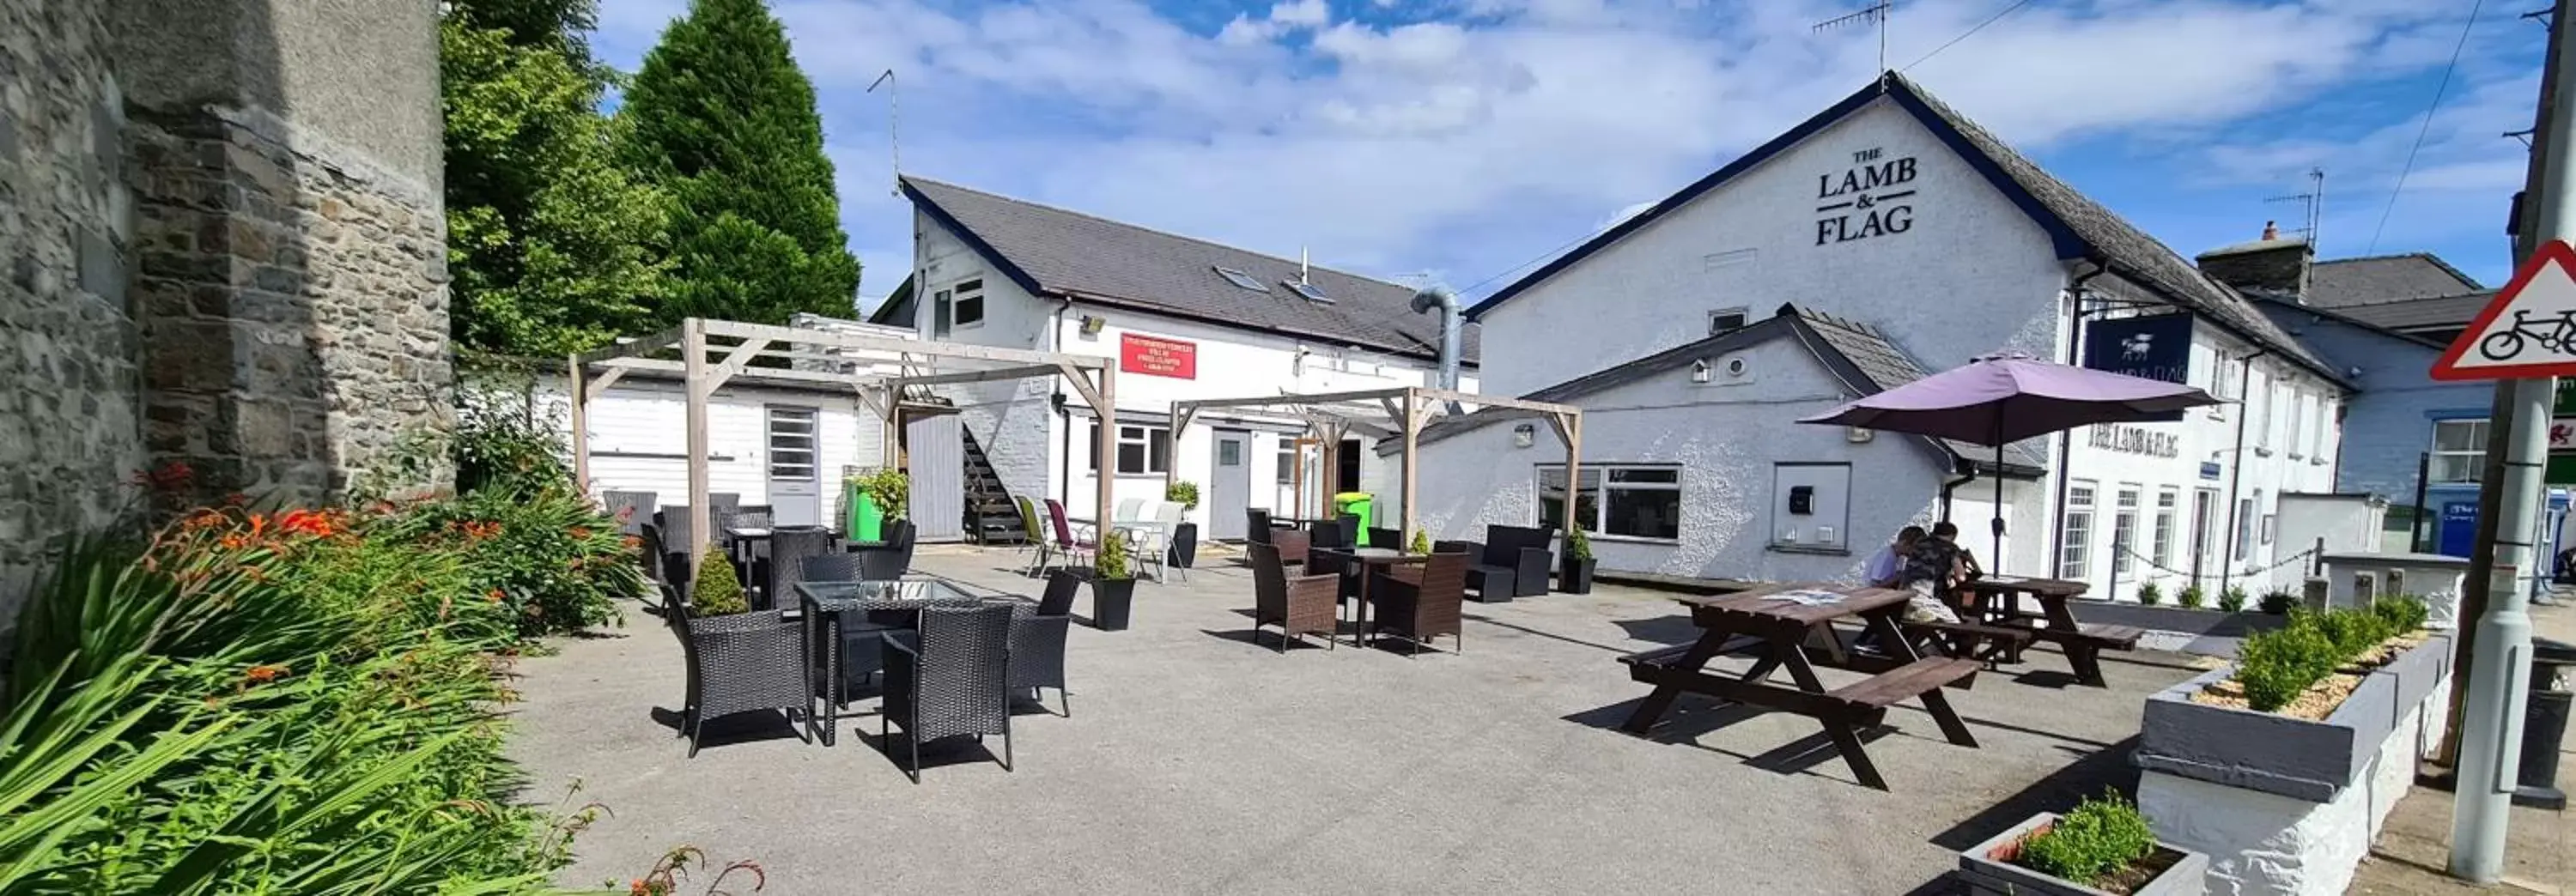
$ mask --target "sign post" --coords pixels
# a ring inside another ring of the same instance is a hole
[[[2437,379],[2499,379],[2481,493],[2478,540],[2460,616],[2464,623],[2459,655],[2467,667],[2466,692],[2453,691],[2455,730],[2462,732],[2454,756],[2454,805],[2448,873],[2479,884],[2494,884],[2502,875],[2511,796],[2516,786],[2531,635],[2525,572],[2539,568],[2534,553],[2555,388],[2554,376],[2576,373],[2576,255],[2564,240],[2576,236],[2576,195],[2571,195],[2571,152],[2576,152],[2576,85],[2565,34],[2576,0],[2556,0],[2541,89],[2540,108],[2515,246],[2521,259],[2515,276],[2436,363],[2430,375]]]

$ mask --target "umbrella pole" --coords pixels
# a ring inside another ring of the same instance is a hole
[[[1988,561],[1990,574],[2001,574],[2002,568],[2001,542],[2006,528],[2002,514],[2003,494],[2003,481],[2002,472],[2005,447],[1999,443],[1996,450],[1995,469],[1993,475],[1994,513],[1991,521],[1992,539],[1992,551]]]

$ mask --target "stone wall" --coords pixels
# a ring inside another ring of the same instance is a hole
[[[136,300],[142,316],[147,445],[156,464],[179,460],[197,470],[204,489],[310,502],[339,494],[412,431],[443,431],[452,419],[443,220],[436,196],[424,187],[263,111],[211,108],[139,117],[132,134],[138,171]]]
[[[74,0],[0,0],[0,629],[7,629],[30,577],[60,535],[109,527],[135,497],[127,481],[145,462],[137,424],[136,331],[125,301],[123,248],[131,225],[119,146],[123,102],[105,55],[105,33],[94,7]]]

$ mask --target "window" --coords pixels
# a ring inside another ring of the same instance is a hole
[[[2171,568],[2174,562],[2173,547],[2177,520],[2178,490],[2168,487],[2160,491],[2157,500],[2150,555],[2155,565]]]
[[[2135,552],[2135,539],[2140,501],[2140,493],[2137,486],[2124,484],[2116,494],[2112,533],[2113,557],[2112,567],[2115,575],[2132,575],[2134,569],[2132,557]]]
[[[1252,291],[1266,293],[1270,291],[1261,282],[1245,272],[1220,266],[1213,266],[1214,271],[1237,287]]]
[[[2212,393],[2216,398],[2242,401],[2245,382],[2242,375],[2246,361],[2227,357],[2222,349],[2218,354],[2218,362],[2214,367]]]
[[[1744,327],[1747,320],[1747,309],[1738,307],[1713,310],[1709,315],[1708,335],[1713,336]]]
[[[2429,480],[2438,483],[2476,483],[2482,476],[2488,432],[2487,420],[2445,420],[2435,422],[2429,473]]]
[[[2268,382],[2259,386],[2252,399],[2255,405],[2253,429],[2255,445],[2267,448],[2273,443],[2273,390]]]
[[[1584,530],[1606,535],[1665,540],[1678,539],[1681,507],[1678,466],[1584,466],[1574,498],[1574,517]],[[1541,524],[1564,527],[1567,498],[1565,474],[1563,465],[1542,465],[1537,469]]]
[[[770,405],[766,410],[768,430],[768,476],[774,480],[809,482],[816,480],[816,408]]]
[[[2241,498],[2237,508],[2233,536],[2233,549],[2230,555],[2237,561],[2245,561],[2251,554],[2254,521],[2253,517],[2255,504],[2252,498]]]
[[[1282,284],[1305,299],[1315,302],[1326,304],[1334,304],[1335,300],[1317,286],[1309,282],[1283,280]]]
[[[933,307],[933,338],[944,338],[950,335],[953,312],[952,291],[943,289],[936,292]]]
[[[1170,455],[1170,431],[1166,426],[1123,425],[1118,426],[1118,436],[1116,441],[1117,475],[1159,475],[1168,471]],[[1095,419],[1090,428],[1091,437],[1086,444],[1090,445],[1089,468],[1096,473],[1099,469],[1098,447],[1099,424]]]
[[[983,322],[985,305],[982,280],[978,278],[957,283],[953,288],[954,295],[952,307],[955,327],[969,327],[978,326]]]
[[[2330,394],[2320,393],[2315,404],[2315,419],[2311,427],[2311,442],[2307,453],[2313,458],[2325,460],[2328,449],[2328,436],[2334,426],[2333,415],[2333,402]]]
[[[1295,482],[1299,459],[1299,451],[1293,439],[1281,438],[1276,461],[1276,482],[1282,485],[1290,485]]]
[[[2294,387],[2292,391],[2293,398],[2289,424],[2290,430],[2287,445],[2287,450],[2292,458],[2302,458],[2307,452],[2307,429],[2310,414],[2309,397],[2305,392]]]
[[[2089,541],[2092,528],[2096,486],[2089,482],[2070,483],[2062,527],[2063,543],[2059,560],[2058,578],[2070,580],[2086,580],[2089,573]]]

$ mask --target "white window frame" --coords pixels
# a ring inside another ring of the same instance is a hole
[[[1677,545],[1679,532],[1686,531],[1687,501],[1676,500],[1675,538],[1615,533],[1605,529],[1612,490],[1680,493],[1685,467],[1675,464],[1629,463],[1598,463],[1586,461],[1579,470],[1585,475],[1597,475],[1589,489],[1594,503],[1592,520],[1572,520],[1593,536],[1605,539]],[[1673,473],[1674,482],[1615,482],[1614,472],[1647,470]],[[1560,464],[1533,464],[1534,497],[1545,495],[1545,477],[1551,473],[1563,477],[1565,466]],[[1572,517],[1580,502],[1576,483],[1569,482],[1565,503],[1567,516]],[[1542,500],[1532,500],[1532,525],[1545,525]]]
[[[2476,483],[2483,474],[2488,419],[2482,418],[2434,420],[2429,446],[2430,458],[2426,480],[2438,484]],[[2442,435],[2446,427],[2470,427],[2469,450],[2443,450]],[[2445,474],[2455,465],[2466,473],[2465,478]]]
[[[1142,467],[1134,470],[1126,469],[1122,462],[1115,476],[1163,476],[1167,471],[1173,451],[1170,426],[1162,424],[1145,424],[1120,422],[1118,439],[1112,449],[1123,460],[1125,447],[1139,446]],[[1093,418],[1091,422],[1086,443],[1089,447],[1089,472],[1097,476],[1100,471],[1098,452],[1100,420]],[[1154,465],[1154,446],[1158,440],[1162,444],[1164,465]]]
[[[2307,430],[2310,415],[2309,396],[2304,389],[2293,385],[2287,449],[2290,459],[2303,459],[2307,453]]]
[[[2112,567],[2114,575],[2124,576],[2133,575],[2134,565],[2132,558],[2136,548],[2134,541],[2138,533],[2141,487],[2134,483],[2121,483],[2115,493],[2111,531],[2113,552]]]
[[[1297,470],[1302,462],[1301,454],[1293,437],[1283,436],[1278,439],[1278,449],[1276,453],[1276,470],[1277,484],[1285,486],[1295,484]]]
[[[2088,581],[2091,555],[2090,548],[2098,483],[2090,480],[2071,480],[2069,484],[2067,502],[2061,517],[2061,530],[2064,536],[2057,564],[2058,578],[2073,581]]]
[[[969,329],[983,326],[987,313],[987,300],[983,278],[978,277],[960,281],[953,285],[948,292],[952,293],[949,305],[952,317],[951,329]],[[968,304],[971,300],[973,309],[971,320],[967,312]]]
[[[949,289],[944,288],[935,291],[931,308],[932,328],[931,338],[936,339],[945,339],[952,333],[953,303],[953,292]]]
[[[2174,560],[2173,551],[2179,522],[2180,492],[2178,487],[2166,486],[2159,489],[2155,510],[2154,525],[2151,537],[2151,556],[2154,563],[2159,566],[2169,568],[2173,566]]]
[[[2251,557],[2254,537],[2256,501],[2251,497],[2240,497],[2236,506],[2230,556],[2233,562],[2243,562]]]

